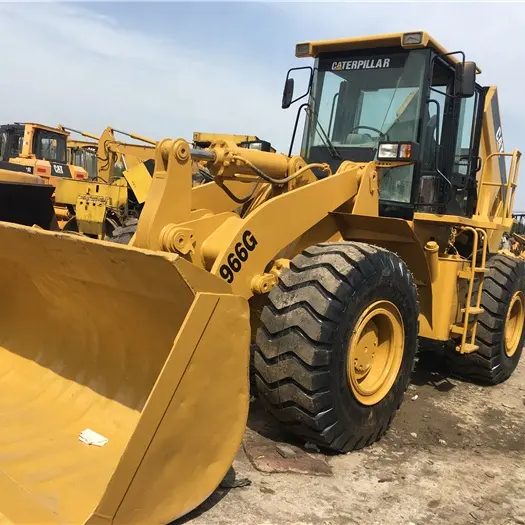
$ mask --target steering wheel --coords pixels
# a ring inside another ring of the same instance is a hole
[[[379,136],[381,139],[385,139],[385,137],[388,141],[388,135],[380,130],[376,128],[369,126],[361,125],[360,125],[353,127],[350,131],[352,134],[355,130],[360,129],[365,129],[377,132]]]

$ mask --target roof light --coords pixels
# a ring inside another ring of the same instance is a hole
[[[310,44],[308,43],[297,43],[296,46],[295,53],[297,57],[301,56],[305,56],[309,55],[310,49]]]
[[[404,33],[402,39],[402,45],[405,46],[410,46],[419,45],[422,43],[423,37],[423,32],[414,32],[410,33]]]

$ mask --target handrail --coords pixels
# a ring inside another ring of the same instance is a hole
[[[476,208],[476,215],[480,215],[480,208],[483,201],[482,197],[485,187],[491,187],[506,188],[505,200],[502,219],[506,219],[512,215],[512,208],[514,203],[515,191],[519,171],[519,167],[521,156],[521,152],[516,149],[512,153],[502,152],[497,152],[489,154],[484,160],[480,179],[480,186]],[[484,181],[486,168],[490,160],[495,157],[512,157],[507,183],[500,182]]]

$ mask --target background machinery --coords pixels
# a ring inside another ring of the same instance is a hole
[[[73,231],[99,238],[111,237],[116,228],[126,227],[128,223],[133,224],[138,216],[149,191],[153,169],[153,159],[155,140],[107,127],[100,136],[59,125],[64,130],[78,134],[92,141],[69,140],[68,147],[70,156],[84,163],[91,168],[95,158],[95,171],[88,182],[62,181],[58,184],[55,197],[56,201],[68,207],[69,218],[62,228],[66,231]],[[115,133],[123,134],[143,144],[128,143],[117,140]]]
[[[98,142],[95,140],[84,140],[68,137],[67,146],[67,159],[69,163],[82,167],[88,172],[88,179],[96,178],[97,174],[97,152]]]
[[[47,229],[59,229],[53,208],[52,196],[58,181],[64,178],[82,180],[87,179],[87,173],[84,169],[68,163],[66,156],[66,141],[69,134],[60,129],[33,123],[15,123],[0,126],[0,220],[31,226],[35,224]],[[55,211],[60,215],[63,210],[58,207]]]
[[[296,56],[316,58],[308,86],[307,118],[301,157],[243,148],[230,141],[215,141],[206,149],[193,148],[183,139],[160,141],[156,147],[151,188],[129,246],[4,223],[0,224],[0,283],[3,293],[0,338],[0,359],[6,372],[0,378],[0,410],[2,414],[0,473],[1,512],[14,523],[167,523],[193,509],[211,494],[230,467],[243,435],[248,412],[250,343],[254,343],[253,365],[256,386],[266,407],[289,431],[328,450],[346,452],[371,444],[385,433],[404,397],[419,346],[444,350],[455,372],[482,383],[496,384],[511,376],[520,358],[524,339],[525,269],[521,259],[498,253],[502,234],[510,231],[520,152],[504,153],[496,87],[476,83],[476,66],[460,53],[449,54],[424,31],[297,44]],[[214,183],[193,187],[192,161],[204,162]],[[109,439],[104,447],[88,447],[76,438],[87,427]],[[289,71],[283,95],[283,108],[294,102],[293,81]],[[129,322],[120,330],[107,309],[117,311]]]
[[[107,127],[100,137],[93,134],[62,126],[58,126],[62,130],[79,134],[92,141],[79,141],[75,139],[68,139],[68,149],[70,157],[84,163],[86,169],[91,166],[94,154],[96,161],[96,175],[90,177],[90,181],[80,182],[69,180],[59,182],[55,197],[57,202],[68,206],[70,216],[62,228],[66,231],[77,231],[83,234],[123,242],[128,242],[134,231],[143,206],[149,192],[154,166],[155,140],[133,133],[126,132]],[[208,147],[212,140],[231,140],[245,148],[255,148],[265,151],[275,151],[269,142],[263,141],[255,136],[233,135],[195,132],[193,136],[193,143],[196,148]],[[193,181],[196,186],[210,180],[205,167],[196,160],[193,164]],[[131,139],[143,143],[128,143],[117,140],[115,133],[127,136]]]
[[[63,178],[70,178],[82,180],[87,179],[87,172],[83,168],[68,164],[66,155],[68,134],[65,130],[33,123],[15,123],[0,126],[0,158],[2,163],[1,170],[14,171],[22,167],[26,173],[31,173],[39,176],[48,183],[56,186],[57,182]]]

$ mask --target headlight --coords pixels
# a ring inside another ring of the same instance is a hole
[[[377,161],[413,161],[417,160],[419,148],[419,144],[416,142],[379,142],[378,148]]]
[[[384,143],[379,145],[378,154],[378,159],[387,159],[391,160],[393,159],[397,159],[399,146],[397,143]]]
[[[271,152],[272,148],[271,143],[268,142],[263,140],[259,140],[255,141],[246,141],[239,143],[239,146],[243,148],[257,150],[267,152]]]

